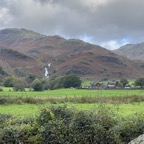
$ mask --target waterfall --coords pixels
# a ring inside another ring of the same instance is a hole
[[[50,63],[46,66],[45,67],[45,77],[49,78],[47,77],[49,77],[49,69],[51,65],[51,63]]]
[[[45,77],[49,77],[49,74],[48,69],[49,68],[45,67]]]

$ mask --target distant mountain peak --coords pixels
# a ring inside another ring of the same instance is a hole
[[[50,72],[51,75],[58,76],[69,74],[77,74],[83,77],[88,78],[96,78],[100,79],[105,77],[112,78],[125,78],[129,77],[133,78],[143,75],[144,68],[140,65],[126,58],[119,56],[111,51],[101,47],[97,45],[91,44],[79,39],[66,39],[58,35],[50,36],[46,36],[33,31],[22,28],[21,29],[15,28],[4,29],[0,30],[0,66],[9,74],[13,73],[18,75],[17,70],[21,69],[28,73],[32,73],[38,75],[44,76],[44,67],[46,63],[52,63],[52,66]]]
[[[21,29],[15,28],[8,28],[4,29],[1,29],[0,32],[0,37],[1,35],[0,39],[1,37],[5,37],[2,39],[7,38],[12,36],[17,38],[19,38],[17,37],[22,38],[34,38],[45,37],[45,35],[40,34],[31,30],[29,30],[22,28]]]
[[[132,60],[140,60],[144,61],[144,42],[140,42],[142,43],[134,44],[127,44],[123,46],[116,50],[114,50],[115,53],[126,57]]]

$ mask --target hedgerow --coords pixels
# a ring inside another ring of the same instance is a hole
[[[0,142],[4,144],[6,143],[9,144],[25,143],[46,144],[93,144],[91,143],[100,144],[122,144],[120,143],[126,144],[131,140],[144,133],[144,115],[137,115],[126,118],[119,117],[114,113],[112,109],[105,105],[101,104],[96,110],[92,111],[80,111],[70,108],[65,105],[60,107],[50,106],[52,107],[47,107],[42,109],[40,115],[35,118],[16,119],[12,117],[8,118],[6,122],[3,121],[3,126],[0,130]]]

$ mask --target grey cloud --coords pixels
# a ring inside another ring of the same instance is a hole
[[[120,42],[122,39],[126,39],[131,42],[137,42],[144,41],[144,35],[143,37],[144,29],[143,27],[144,23],[144,10],[143,8],[144,4],[144,0],[106,0],[66,0],[11,0],[11,2],[7,0],[0,0],[0,6],[7,7],[9,10],[9,14],[14,18],[5,26],[12,27],[22,27],[36,31],[41,33],[53,35],[54,34],[58,34],[63,36],[80,38],[85,35],[92,38],[92,41],[99,44],[100,43],[107,41],[115,40]]]
[[[38,2],[42,4],[51,3],[54,1],[52,0],[35,0],[33,1]]]
[[[6,6],[7,5],[7,1],[5,0],[1,0],[0,3],[0,7]]]

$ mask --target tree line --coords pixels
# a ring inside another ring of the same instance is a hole
[[[27,88],[30,88],[30,90],[39,91],[46,90],[50,89],[51,90],[63,88],[80,88],[82,84],[82,81],[78,75],[69,75],[58,77],[45,78],[41,79],[31,74],[26,78],[25,79],[14,76],[6,77],[2,83],[1,82],[1,86],[9,87],[13,87],[13,90],[16,91],[24,91],[26,87]],[[139,78],[135,80],[133,84],[134,84],[135,87],[143,88],[144,86],[144,78]],[[129,81],[126,79],[122,79],[118,81],[116,81],[116,86],[119,87],[124,87],[128,85],[129,85]]]
[[[27,88],[30,88],[35,91],[39,91],[51,89],[68,88],[74,87],[72,88],[77,88],[81,87],[82,82],[79,76],[75,75],[68,75],[61,77],[55,77],[49,78],[39,79],[33,75],[29,75],[29,77],[25,79],[20,78],[13,76],[8,77],[3,81],[2,85],[6,87],[13,87],[13,90],[16,91],[24,91],[26,87]]]

